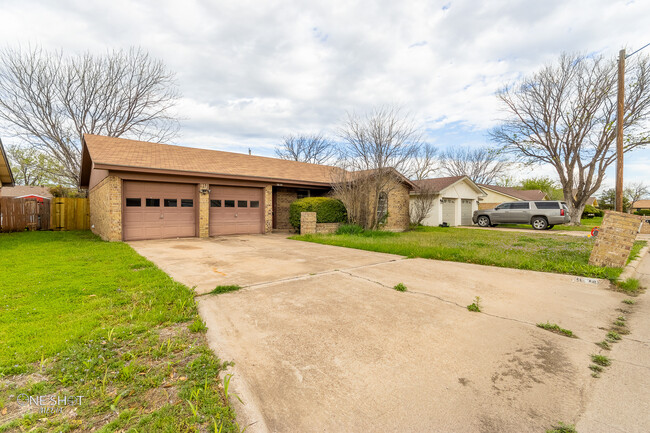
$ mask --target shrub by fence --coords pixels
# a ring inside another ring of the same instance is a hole
[[[5,197],[0,199],[0,231],[5,232],[12,232],[28,230],[48,230],[50,227],[50,202],[48,199],[41,202],[35,199]]]

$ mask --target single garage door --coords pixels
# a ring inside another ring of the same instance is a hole
[[[472,199],[462,199],[461,206],[461,224],[467,226],[472,225]]]
[[[220,186],[212,185],[210,188],[210,221],[209,225],[210,229],[210,236],[234,234],[244,234],[263,233],[263,188]]]
[[[124,240],[132,240],[155,239],[183,237],[192,237],[196,235],[196,211],[197,205],[195,197],[197,185],[191,184],[185,184],[153,182],[125,181],[123,189],[123,232]]]
[[[451,226],[456,226],[455,219],[455,212],[456,204],[455,200],[449,199],[442,199],[442,221],[446,223]]]

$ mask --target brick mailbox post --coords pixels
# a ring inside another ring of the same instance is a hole
[[[605,211],[603,222],[593,248],[589,261],[590,265],[614,267],[623,267],[625,266],[634,242],[639,231],[642,220],[640,216],[611,211]]]

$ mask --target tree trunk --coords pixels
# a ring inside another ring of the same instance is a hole
[[[570,222],[567,224],[573,226],[577,226],[581,225],[581,216],[583,212],[584,206],[582,207],[578,207],[570,206],[569,204],[569,210]]]

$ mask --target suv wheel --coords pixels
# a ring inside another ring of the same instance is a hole
[[[531,223],[534,229],[539,230],[544,230],[548,227],[548,223],[546,219],[543,217],[536,217],[532,219]]]
[[[484,215],[483,216],[479,216],[477,220],[477,224],[481,227],[489,227],[490,225],[490,218]]]

